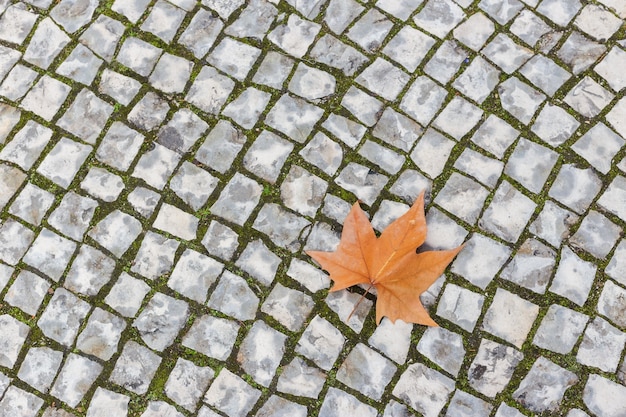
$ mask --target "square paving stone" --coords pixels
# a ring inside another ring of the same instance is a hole
[[[118,43],[124,32],[125,28],[124,24],[106,15],[100,15],[83,33],[79,39],[79,41],[108,62],[112,60]]]
[[[221,360],[226,360],[230,355],[236,340],[241,325],[234,321],[210,315],[204,315],[196,319],[182,340],[182,345],[209,357]]]
[[[605,53],[607,48],[603,44],[592,41],[579,32],[573,31],[563,44],[556,55],[563,61],[569,65],[575,75],[579,74],[598,61],[596,60]]]
[[[424,243],[424,248],[439,249],[451,249],[463,243],[469,232],[434,206],[428,211],[427,218],[427,222],[430,231]]]
[[[600,314],[602,314],[614,323],[623,328],[626,328],[626,317],[623,312],[626,311],[626,289],[616,284],[611,280],[607,280],[604,285],[602,292],[598,301],[597,310]]]
[[[11,267],[2,263],[0,263],[0,292],[3,290],[11,278],[12,275],[15,269]]]
[[[219,198],[211,208],[211,213],[237,224],[243,225],[259,202],[262,191],[262,187],[256,182],[240,173],[236,173],[226,185],[222,191]]]
[[[16,101],[23,97],[28,91],[39,74],[37,72],[20,64],[16,64],[13,68],[7,75],[4,81],[0,87],[0,95],[5,97],[12,101]]]
[[[93,82],[103,61],[87,48],[81,44],[78,44],[56,70],[58,74],[63,75],[76,81],[88,86]]]
[[[539,312],[540,307],[504,289],[498,288],[495,295],[492,303],[487,311],[483,320],[483,326],[486,331],[520,348],[523,344]]]
[[[68,32],[72,34],[89,22],[92,18],[94,12],[98,5],[98,1],[94,0],[91,0],[79,2],[74,0],[62,0],[57,4],[55,5],[50,14],[51,17],[64,28]]]
[[[499,85],[498,91],[502,107],[509,113],[521,122],[525,124],[529,124],[538,109],[545,99],[545,95],[541,93],[515,77],[512,77]]]
[[[127,415],[130,398],[129,396],[105,389],[106,388],[98,387],[94,393],[87,410],[87,415],[90,417],[105,417],[112,414],[117,415]]]
[[[345,291],[339,292],[330,292],[325,300],[326,303],[331,310],[336,313],[340,320],[349,326],[354,332],[359,333],[362,331],[364,324],[366,318],[374,304],[371,300],[362,297],[356,293],[352,293]]]
[[[330,96],[335,92],[336,84],[336,79],[331,74],[316,68],[310,67],[302,63],[299,63],[289,82],[288,87],[289,91],[301,97],[316,103]]]
[[[577,13],[581,7],[581,3],[577,0],[572,1],[564,0],[543,0],[537,9],[537,11],[558,25],[562,26],[566,26]]]
[[[306,406],[282,398],[276,395],[272,395],[259,410],[255,417],[306,417],[308,411]]]
[[[0,365],[11,369],[15,364],[22,347],[29,333],[30,329],[27,325],[7,314],[0,315],[0,325],[3,330],[0,334],[0,346],[3,353],[0,357]]]
[[[587,4],[582,10],[574,22],[575,25],[584,32],[600,42],[604,42],[610,38],[622,25],[623,21],[605,8],[601,6],[593,4]]]
[[[253,228],[267,235],[274,244],[290,251],[295,252],[301,248],[303,239],[302,234],[303,229],[310,225],[310,221],[285,209],[280,205],[273,203],[266,203],[260,210],[253,224]]]
[[[4,396],[0,402],[0,413],[17,417],[35,417],[45,401],[30,392],[21,389],[15,386],[10,386],[7,390]],[[0,26],[2,23],[0,20]]]
[[[206,113],[214,114],[218,114],[222,106],[229,96],[236,83],[228,77],[221,74],[212,67],[204,66],[198,74],[189,90],[185,99]],[[207,91],[211,91],[214,93],[210,95],[204,94]]]
[[[502,172],[504,165],[501,161],[488,157],[471,149],[465,149],[461,155],[457,159],[454,164],[454,168],[462,171],[475,178],[488,187],[493,188],[497,183]]]
[[[242,43],[231,38],[224,38],[207,57],[207,61],[222,71],[232,76],[239,81],[243,81],[259,56],[261,52],[258,48]]]
[[[501,73],[479,55],[470,64],[460,76],[453,82],[452,86],[469,98],[480,104],[488,97],[495,88],[499,82],[499,74]]]
[[[534,193],[539,193],[543,188],[559,157],[559,154],[543,146],[539,145],[524,138],[521,138],[510,156],[505,168],[504,172],[512,178]]]
[[[507,0],[504,2],[497,0],[482,0],[479,4],[479,8],[488,14],[501,25],[506,25],[512,18],[516,16],[518,12],[524,8],[524,4],[516,0]]]
[[[483,114],[482,110],[461,97],[456,96],[445,107],[434,121],[433,126],[442,131],[448,134],[457,140],[459,140],[469,132],[480,120]]]
[[[395,100],[410,78],[408,74],[396,67],[388,61],[382,58],[377,58],[374,62],[365,69],[361,73],[354,81],[370,91],[389,101]]]
[[[303,20],[295,14],[290,14],[286,24],[281,25],[277,27],[268,34],[268,39],[288,54],[296,58],[301,58],[307,51],[321,28],[321,25],[307,20]]]
[[[437,315],[450,321],[468,332],[472,332],[481,313],[485,297],[482,295],[454,284],[447,284],[437,307]],[[446,371],[451,372],[449,369],[440,364]],[[430,359],[438,363],[433,358]]]
[[[156,93],[150,91],[145,94],[133,108],[128,115],[128,121],[136,127],[143,130],[150,131],[157,127],[162,123],[170,109],[170,107],[165,100],[161,99]]]
[[[269,51],[265,56],[258,68],[252,80],[255,83],[262,84],[277,89],[281,89],[284,82],[289,75],[294,64],[294,60],[275,51]]]
[[[418,352],[425,356],[453,376],[456,377],[461,368],[465,355],[466,351],[463,345],[463,340],[461,335],[440,327],[428,327],[416,347]]]
[[[364,126],[345,117],[332,113],[328,117],[322,124],[322,125],[327,131],[353,149],[355,149],[361,141],[367,130]]]
[[[583,116],[589,118],[597,116],[613,99],[614,95],[588,76],[585,76],[576,86],[571,89],[564,99],[564,102],[568,104],[576,111]]]
[[[58,282],[63,273],[67,267],[71,258],[76,250],[76,243],[61,236],[47,229],[43,229],[33,243],[29,250],[24,257],[23,261],[27,264],[37,269],[53,280]]]
[[[342,1],[340,0],[331,0],[325,12],[324,21],[331,30],[332,31],[337,34],[341,34],[345,29],[355,18],[361,14],[364,9],[362,5],[353,0]]]
[[[589,319],[589,317],[579,312],[553,303],[548,309],[533,339],[533,344],[543,349],[547,349],[554,352],[562,354],[567,354],[571,352],[583,331]]]
[[[346,338],[330,322],[319,316],[315,316],[311,321],[303,333],[298,342],[296,348],[296,352],[304,356],[312,361],[321,368],[327,371],[332,368],[343,347]]]
[[[77,335],[81,325],[91,308],[89,304],[63,288],[57,288],[37,323],[44,335],[67,347],[72,346]]]
[[[287,336],[268,325],[263,321],[256,321],[252,326],[248,333],[242,342],[237,355],[237,360],[245,372],[251,376],[254,381],[263,386],[268,387],[272,381],[279,365],[285,352],[285,344]]]
[[[626,285],[626,257],[623,256],[626,255],[626,240],[621,240],[614,252],[612,257],[608,265],[605,269],[605,273],[623,285]]]
[[[151,350],[131,340],[126,343],[121,354],[118,358],[109,379],[112,382],[136,394],[141,395],[146,393],[161,362],[162,358]]]
[[[269,112],[266,117],[265,122],[267,125],[276,129],[283,133],[296,142],[303,143],[311,133],[315,125],[323,115],[324,111],[320,108],[311,104],[300,98],[284,94],[276,103]]]
[[[434,203],[468,223],[475,224],[483,208],[484,203],[490,191],[477,182],[466,176],[454,172],[450,177],[444,186],[434,199]]]
[[[391,174],[396,174],[401,169],[405,162],[405,158],[397,153],[389,149],[388,148],[370,140],[367,140],[360,148],[358,152],[359,154],[385,171]]]
[[[536,207],[536,203],[516,189],[509,182],[504,181],[497,189],[490,204],[484,212],[479,222],[479,226],[484,230],[494,233],[497,236],[509,242],[515,243],[525,228]]]
[[[213,291],[207,304],[208,307],[219,311],[238,320],[252,320],[256,315],[259,304],[259,299],[250,288],[244,279],[236,275],[229,271],[225,271],[218,282],[218,284]]]
[[[213,259],[191,249],[186,249],[178,260],[174,269],[168,281],[168,286],[178,292],[187,297],[200,303],[205,303],[206,301],[209,288],[214,284],[224,268],[223,264]]]
[[[21,111],[17,108],[0,102],[0,115],[3,119],[4,123],[0,128],[0,144],[4,144],[5,140],[19,121],[21,117]],[[4,72],[3,64],[7,64],[6,57],[9,53],[4,52],[3,47],[0,50],[0,80],[3,76]],[[14,64],[13,60],[17,61],[19,57],[19,52],[18,55],[10,58],[8,63],[10,68]],[[6,49],[15,52],[9,48],[4,48]]]
[[[141,25],[141,29],[151,33],[168,43],[171,42],[175,35],[178,28],[182,22],[186,15],[185,11],[165,1],[159,0],[152,8],[147,17]]]
[[[343,151],[340,145],[321,132],[317,132],[315,135],[299,153],[306,161],[317,167],[328,175],[333,175],[339,167],[343,158]]]
[[[346,76],[353,76],[368,60],[363,54],[356,49],[342,42],[331,35],[324,35],[321,39],[317,41],[315,45],[308,55],[316,61],[325,64],[343,71]]]
[[[224,25],[218,17],[213,15],[210,11],[200,8],[194,15],[184,32],[179,37],[178,42],[189,49],[193,53],[196,58],[200,59],[204,57],[213,45]]]
[[[247,383],[240,377],[230,371],[226,368],[223,368],[210,386],[204,397],[204,401],[227,415],[247,415],[261,396],[261,391],[253,387]]]
[[[151,0],[135,0],[131,1],[121,0],[115,0],[111,8],[114,11],[123,15],[129,19],[132,23],[136,23],[143,14]]]
[[[623,220],[626,219],[626,210],[623,204],[623,202],[626,197],[626,178],[622,176],[618,175],[612,181],[598,200],[599,205],[610,212],[616,215]]]
[[[122,315],[130,318],[134,317],[141,306],[146,295],[151,288],[144,281],[135,278],[123,271],[104,300],[109,306]]]
[[[456,416],[461,417],[477,417],[481,416],[488,417],[490,414],[494,406],[481,399],[458,389],[454,394],[451,400],[446,413],[446,417]]]
[[[177,240],[167,238],[160,234],[148,230],[143,239],[141,245],[132,263],[131,271],[140,275],[152,281],[164,275],[168,274],[173,265],[175,253],[179,245]]]
[[[549,191],[549,196],[568,207],[577,213],[582,214],[589,206],[600,190],[601,186],[601,182],[597,175],[590,169],[581,169],[571,164],[567,164],[562,166]]]
[[[620,236],[621,228],[597,211],[591,210],[584,218],[579,228],[576,232],[570,239],[570,244],[575,247],[581,248],[590,253],[597,258],[603,259],[608,255]]]
[[[244,0],[232,0],[227,2],[223,2],[219,0],[202,0],[202,4],[208,7],[217,13],[223,20],[227,20],[231,14],[241,6],[244,2]]]
[[[27,183],[9,208],[9,213],[10,213],[35,226],[40,225],[42,220],[54,201],[54,195],[51,193],[36,186],[31,183]]]
[[[133,327],[137,328],[139,334],[148,347],[158,351],[162,351],[173,343],[182,328],[186,322],[189,310],[189,306],[185,301],[173,298],[161,293],[156,293],[151,299],[133,323]]]
[[[139,74],[145,77],[149,76],[153,69],[158,59],[161,55],[163,51],[159,48],[136,37],[129,37],[123,43],[116,57],[117,61]]]
[[[412,323],[406,323],[401,320],[392,322],[385,317],[379,324],[373,334],[368,340],[368,344],[381,352],[386,356],[399,364],[405,364],[411,344],[411,334],[414,327]]]
[[[10,305],[16,307],[31,316],[36,316],[40,306],[50,287],[50,285],[46,280],[27,270],[22,270],[17,276],[11,286],[7,291],[4,297],[4,301]]]
[[[440,86],[427,76],[423,75],[416,78],[404,95],[400,104],[400,108],[413,119],[419,123],[426,124],[431,120],[440,108],[447,94],[446,90]]]
[[[141,417],[158,417],[166,415],[169,417],[185,417],[182,413],[178,412],[176,408],[172,405],[163,401],[150,401],[145,411],[141,415]]]
[[[142,179],[149,185],[157,189],[162,190],[177,166],[181,158],[180,154],[155,142],[152,149],[143,154],[135,166],[131,176]]]
[[[96,152],[96,158],[100,161],[108,165],[121,171],[127,171],[139,151],[144,140],[144,136],[120,122],[115,121],[109,128]]]
[[[513,397],[526,408],[534,412],[540,413],[548,411],[553,412],[559,408],[561,401],[566,390],[578,381],[578,377],[573,373],[557,365],[542,356],[540,356],[535,362],[529,372],[521,382],[517,390],[513,393]]]
[[[510,37],[500,32],[487,46],[483,48],[482,53],[490,60],[508,74],[512,74],[514,72],[533,56],[533,54],[531,50],[515,43]]]
[[[106,202],[114,202],[118,197],[125,187],[122,178],[112,173],[105,169],[97,167],[92,167],[84,178],[80,185],[81,189],[85,191],[92,196]]]
[[[417,15],[414,16],[413,20],[418,27],[422,28],[436,36],[442,39],[455,27],[463,20],[465,14],[461,8],[450,0],[441,1],[441,2],[430,0],[426,4]]]
[[[521,74],[549,96],[553,96],[556,92],[571,76],[569,72],[562,68],[550,59],[542,55],[536,55],[524,64],[520,70]]]
[[[270,286],[274,279],[281,262],[281,258],[268,249],[266,245],[260,240],[254,240],[248,244],[237,260],[236,265],[249,274],[259,282],[266,286]]]
[[[417,67],[435,43],[435,40],[421,32],[406,25],[389,41],[383,50],[383,53],[404,67],[410,72],[414,72]]]
[[[81,241],[90,224],[98,204],[95,200],[80,195],[70,191],[64,195],[60,203],[48,218],[48,223],[53,227],[65,235],[77,241]]]
[[[594,367],[606,372],[613,373],[617,370],[622,352],[626,342],[626,334],[600,317],[596,317],[589,325],[586,329],[576,357],[577,361],[584,365]]]
[[[193,67],[193,62],[187,60],[183,58],[165,52],[159,59],[149,79],[150,84],[155,88],[167,94],[182,93],[191,74]],[[159,2],[164,4],[167,2]]]
[[[31,347],[28,351],[20,367],[18,378],[30,385],[42,393],[46,393],[52,384],[63,359],[63,353],[47,347]]]
[[[118,345],[123,332],[126,327],[126,322],[120,317],[114,314],[96,307],[87,322],[87,325],[79,335],[77,339],[76,347],[84,353],[98,357],[104,361],[108,361],[117,351]]]
[[[170,374],[165,387],[165,394],[177,404],[192,412],[196,409],[198,403],[213,378],[215,373],[210,367],[204,366],[199,366],[188,360],[182,358],[178,358],[176,364]]]
[[[357,44],[367,52],[372,53],[379,49],[393,26],[393,22],[391,21],[383,14],[376,9],[372,8],[367,12],[350,28],[346,34],[348,38]]]
[[[62,137],[39,165],[37,172],[63,188],[68,188],[76,174],[92,151],[92,146],[80,143],[64,137]]]
[[[580,306],[584,305],[586,301],[595,278],[597,267],[593,264],[583,260],[579,257],[568,247],[564,246],[561,251],[559,265],[551,284],[550,291],[566,298]]]
[[[38,17],[38,15],[22,8],[18,3],[7,8],[0,17],[0,39],[9,42],[19,45],[23,43],[31,31]]]
[[[460,275],[473,284],[484,290],[493,279],[502,266],[509,258],[512,249],[490,238],[480,234],[474,234],[466,244],[464,249],[456,258],[452,265],[451,271]]]
[[[610,171],[613,159],[626,142],[623,138],[615,133],[601,122],[594,126],[571,146],[573,150],[589,162],[595,169],[606,175]]]
[[[592,412],[597,415],[603,415],[609,417],[619,417],[626,406],[624,386],[619,384],[599,375],[591,374],[588,379],[583,394],[583,401]]]
[[[595,66],[594,71],[607,81],[608,83],[615,92],[619,91],[626,87],[626,78],[622,72],[617,69],[626,66],[626,51],[618,47],[613,47],[603,59]]]
[[[351,86],[342,99],[341,105],[345,108],[364,124],[368,126],[373,126],[378,120],[384,104],[379,100],[359,89],[354,86]]]
[[[261,307],[261,311],[270,315],[289,330],[294,331],[301,329],[304,323],[313,309],[314,303],[311,297],[304,293],[294,289],[289,288],[277,283],[272,290]]]
[[[370,221],[374,230],[380,232],[389,226],[392,222],[400,217],[409,210],[409,206],[403,203],[387,200],[383,200],[378,209]]]
[[[507,386],[517,366],[524,356],[521,352],[512,347],[497,343],[488,339],[482,338],[477,354],[469,368],[468,373],[468,381],[470,386],[485,396],[493,398]]]
[[[472,142],[491,153],[499,158],[503,157],[506,151],[519,135],[520,132],[505,121],[494,115],[489,115],[485,121],[478,128],[471,138]]]
[[[308,263],[292,257],[291,263],[287,271],[287,275],[292,278],[313,293],[330,286],[330,280],[326,274],[318,268]]]
[[[99,136],[113,110],[113,106],[100,99],[87,89],[83,89],[76,97],[69,109],[65,113],[58,122],[58,126],[77,136],[90,144],[94,144],[96,140]]]
[[[371,170],[367,167],[353,162],[350,162],[340,173],[335,180],[336,184],[348,191],[353,193],[367,205],[371,205],[378,197],[380,193],[388,181],[388,177]]]
[[[516,18],[510,28],[511,32],[520,38],[533,48],[537,43],[543,36],[551,31],[551,27],[532,11],[525,9]]]
[[[52,130],[30,119],[13,137],[11,141],[6,144],[0,152],[0,159],[14,163],[25,170],[29,170],[34,164],[40,156],[42,151],[48,144],[53,134]]]
[[[422,131],[421,126],[405,116],[388,107],[382,114],[372,133],[376,137],[381,139],[387,143],[408,152],[410,150]]]
[[[246,142],[246,136],[229,122],[225,120],[219,120],[206,137],[204,141],[195,154],[197,160],[220,173],[224,173],[232,168],[233,162],[243,147]]]
[[[239,245],[237,233],[227,226],[213,219],[210,223],[202,242],[203,245],[211,255],[216,256],[224,260],[231,260]]]
[[[610,112],[606,115],[606,119],[610,124],[622,137],[626,137],[626,124],[624,121],[624,115],[626,115],[626,99],[622,98],[616,104]]]
[[[455,145],[454,141],[449,139],[434,129],[428,128],[419,140],[410,155],[413,161],[421,171],[425,172],[430,178],[436,178],[442,173],[450,155],[452,150]]]
[[[35,233],[17,221],[8,218],[0,227],[0,259],[10,265],[16,265],[29,248],[35,237]]]
[[[108,215],[89,231],[88,236],[119,258],[123,255],[140,234],[142,230],[142,226],[139,220],[128,214],[122,212],[116,209]]]
[[[160,200],[161,195],[149,189],[142,187],[137,187],[127,195],[127,200],[138,213],[144,217],[150,217]]]
[[[256,124],[260,116],[265,109],[271,97],[269,93],[257,89],[253,87],[249,87],[238,97],[227,105],[223,112],[223,114],[229,117],[245,129],[252,129]]]
[[[467,52],[459,45],[453,41],[445,41],[443,43],[424,67],[424,72],[436,80],[443,84],[446,84],[458,70],[467,57]]]
[[[432,187],[432,182],[425,176],[415,170],[408,169],[403,171],[390,189],[392,193],[402,198],[406,203],[413,204],[421,192],[428,192]]]
[[[69,86],[47,75],[43,75],[31,89],[21,102],[21,106],[25,109],[34,113],[40,116],[47,121],[50,122],[54,117],[63,104],[71,89]]]
[[[580,125],[580,124],[574,117],[558,106],[554,106],[547,102],[536,118],[531,128],[532,132],[542,139],[546,143],[554,147],[558,146],[568,140]]]
[[[232,36],[240,38],[251,38],[259,40],[263,40],[266,34],[269,30],[279,11],[270,3],[257,0],[250,3],[246,7],[241,13],[235,22],[228,26],[225,33]],[[296,3],[294,7],[303,7],[300,3]],[[306,18],[306,13],[302,13],[304,14]]]
[[[493,22],[482,13],[479,12],[472,15],[460,25],[455,28],[453,32],[454,38],[461,42],[472,50],[476,51],[480,50],[489,37],[492,35],[495,29]]]
[[[401,376],[393,390],[393,395],[402,400],[412,408],[427,417],[436,417],[448,401],[448,399],[454,390],[454,381],[440,373],[427,367],[426,365],[420,363],[416,363],[409,366]],[[428,393],[428,395],[419,395],[419,393]]]
[[[530,238],[521,245],[513,258],[503,270],[500,275],[500,277],[515,283],[534,292],[544,294],[554,269],[556,253],[550,248],[537,240]]]
[[[379,401],[385,389],[395,374],[397,369],[393,362],[378,353],[364,344],[360,343],[353,348],[337,371],[337,380],[358,391],[367,396]]]
[[[61,29],[56,25],[52,19],[46,16],[39,24],[27,47],[23,57],[24,60],[43,69],[47,69],[61,51],[70,41],[70,37]]]
[[[322,403],[319,416],[330,417],[339,417],[349,415],[356,415],[364,417],[373,417],[377,416],[377,412],[375,408],[363,403],[352,395],[336,388],[331,387],[327,392]]]

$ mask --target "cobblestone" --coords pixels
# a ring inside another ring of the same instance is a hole
[[[569,416],[622,416],[624,407],[626,260],[624,190],[626,129],[624,7],[623,1],[496,0],[316,0],[154,0],[33,0],[0,2],[0,416],[30,417],[173,416],[180,417],[253,416],[476,416],[517,417],[533,413]],[[450,249],[465,243],[463,250],[421,299],[441,328],[426,328],[401,321],[374,323],[376,289],[333,292],[329,276],[305,254],[309,250],[335,250],[349,209],[359,199],[378,234],[424,191],[428,232],[422,250]]]

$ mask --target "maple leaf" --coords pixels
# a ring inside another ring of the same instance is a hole
[[[366,284],[377,289],[376,324],[385,316],[393,322],[397,319],[409,322],[433,326],[438,326],[430,317],[420,300],[420,295],[433,284],[464,245],[451,250],[416,252],[417,248],[423,244],[426,238],[427,232],[424,210],[424,192],[422,192],[408,212],[394,221],[377,237],[366,215],[357,202],[353,206],[345,220],[339,245],[335,252],[309,251],[305,252],[329,272],[334,284],[330,291],[338,291],[359,284]]]

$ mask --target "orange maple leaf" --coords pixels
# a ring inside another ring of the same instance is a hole
[[[416,254],[416,249],[425,241],[427,233],[424,210],[424,193],[422,192],[408,212],[394,221],[377,237],[367,217],[357,202],[353,206],[345,220],[339,246],[335,252],[307,251],[310,256],[329,272],[334,284],[330,291],[337,291],[358,284],[369,284],[368,290],[373,286],[377,289],[376,323],[380,323],[381,319],[385,316],[393,322],[397,319],[409,322],[433,326],[438,326],[430,317],[420,300],[420,295],[433,284],[464,245],[451,250],[422,252]]]

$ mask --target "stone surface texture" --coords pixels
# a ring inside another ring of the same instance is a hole
[[[623,417],[626,411],[626,6],[625,0],[0,0],[0,417],[278,417],[333,416],[516,417],[535,415]],[[349,208],[359,201],[378,234],[402,213],[425,190],[428,233],[422,251],[465,247],[421,299],[439,328],[375,319],[376,289],[331,292],[331,279],[305,252],[336,249]]]

